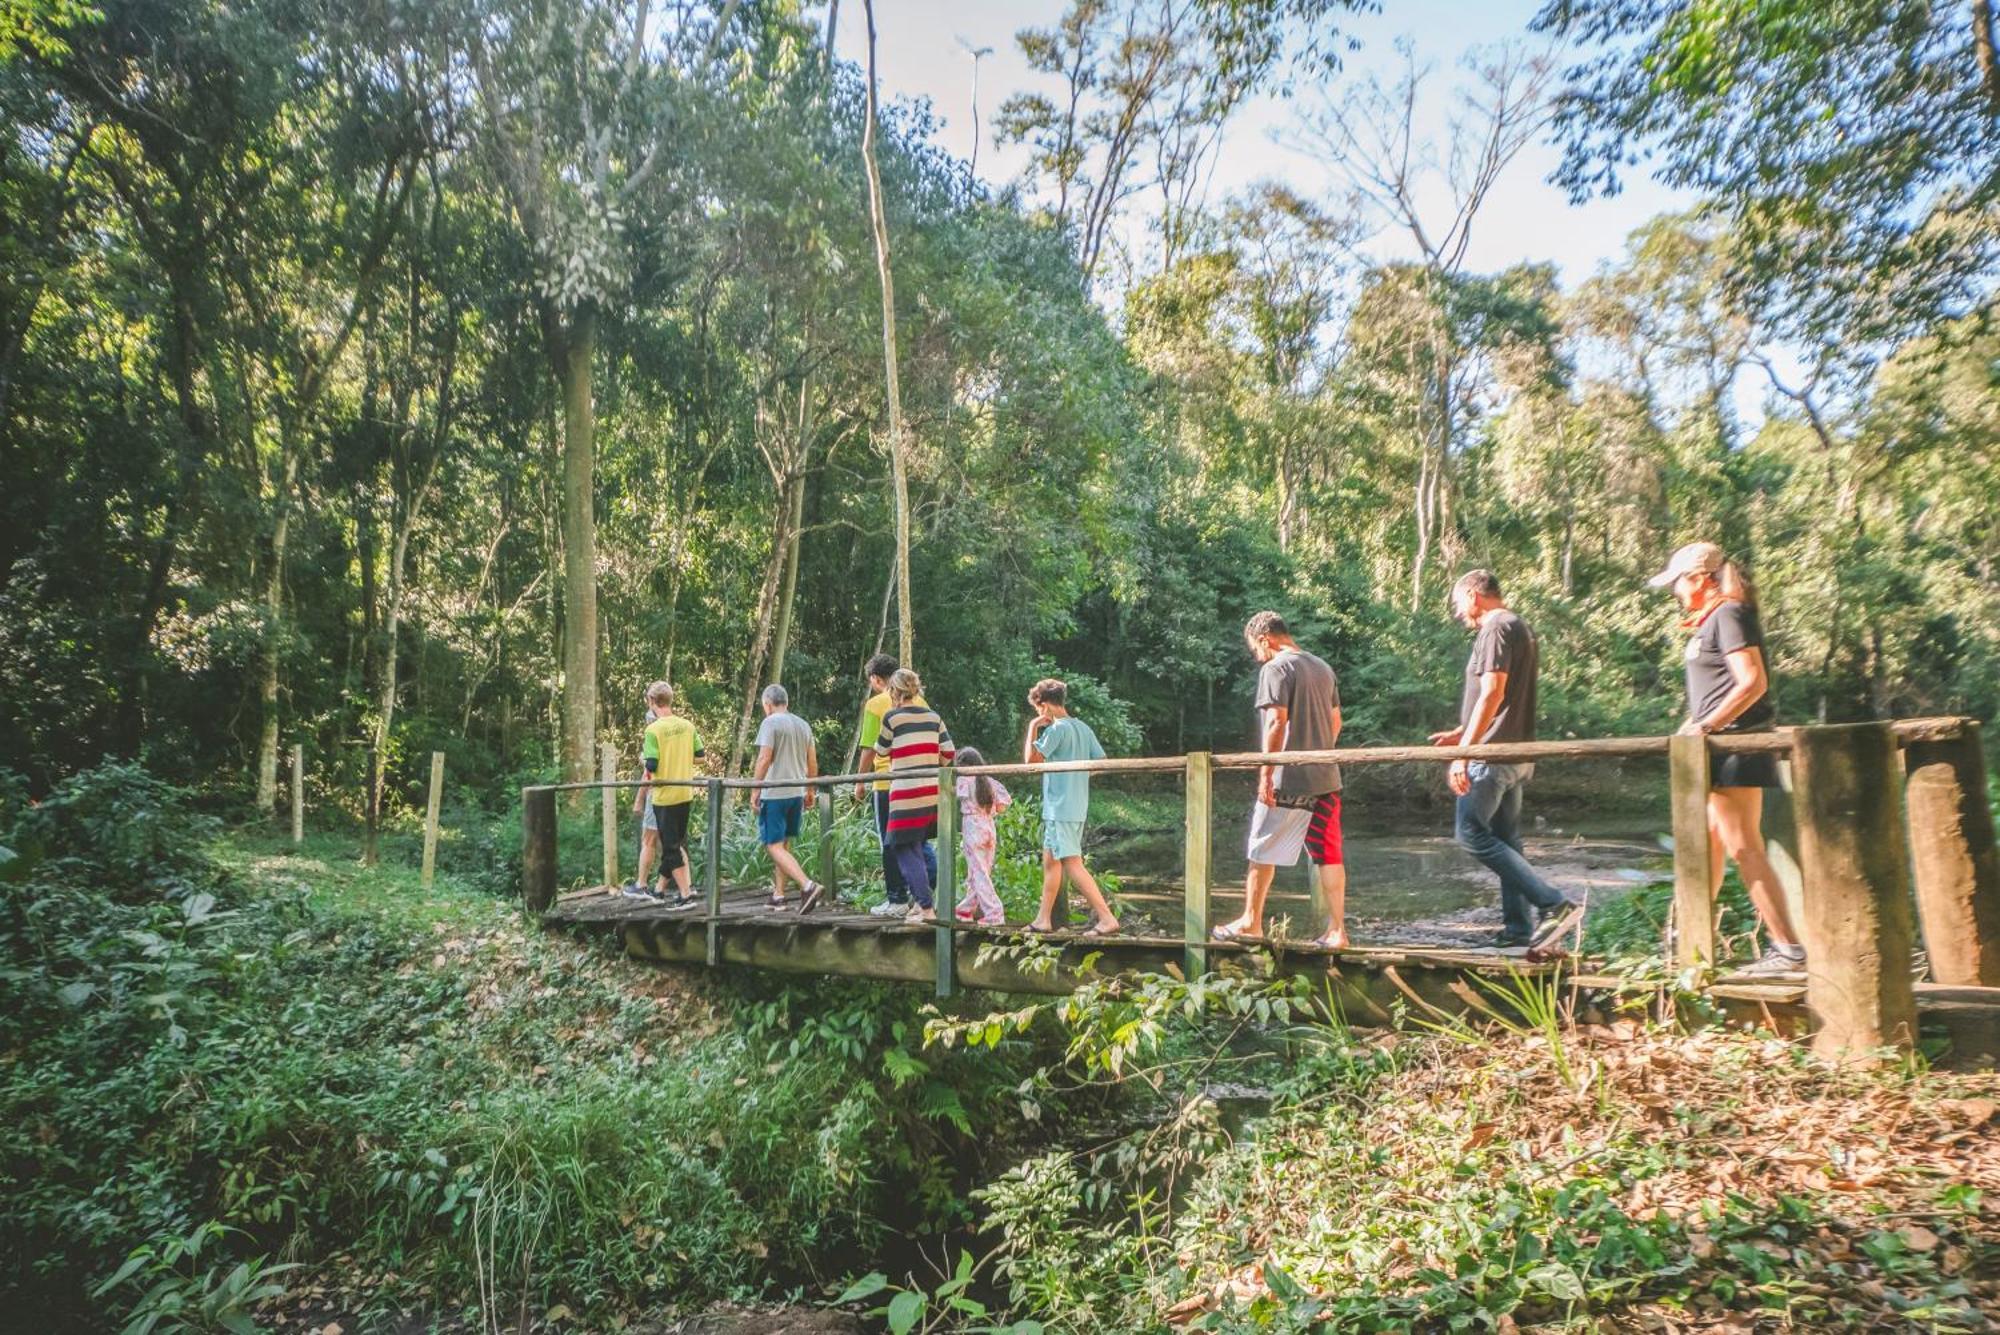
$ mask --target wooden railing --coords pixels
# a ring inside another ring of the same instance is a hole
[[[1716,960],[1715,905],[1706,809],[1712,754],[1771,752],[1791,761],[1791,806],[1802,885],[1802,929],[1808,951],[1807,1004],[1817,1021],[1815,1045],[1830,1053],[1914,1044],[1917,1022],[1909,963],[1920,923],[1934,981],[1960,987],[2000,987],[2000,874],[1979,723],[1955,717],[1778,729],[1758,734],[1584,739],[1452,747],[1367,747],[1284,753],[1284,763],[1445,764],[1461,759],[1506,763],[1665,756],[1670,777],[1677,963],[1699,969]],[[1178,774],[1184,779],[1183,967],[1190,978],[1209,970],[1210,861],[1214,771],[1257,768],[1272,759],[1259,751],[933,769],[941,788],[937,901],[945,914],[936,929],[938,991],[955,991],[955,955],[949,913],[957,893],[957,805],[949,796],[957,775],[1027,776],[1057,772]],[[545,911],[555,899],[557,795],[602,789],[607,878],[615,875],[618,832],[614,791],[647,787],[647,780],[594,781],[523,788],[523,895],[530,910]],[[701,866],[710,964],[719,961],[721,815],[725,793],[781,786],[774,780],[706,778],[651,782],[700,789],[707,811]],[[884,778],[880,772],[782,781],[817,791],[822,882],[835,885],[831,790]]]

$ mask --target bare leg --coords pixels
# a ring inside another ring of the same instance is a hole
[[[784,897],[788,877],[803,887],[810,881],[795,855],[790,851],[788,841],[765,846],[774,864],[774,875],[777,896]]]
[[[1062,859],[1062,866],[1067,872],[1072,883],[1080,889],[1092,909],[1098,930],[1108,932],[1117,930],[1120,925],[1080,855]]]
[[[1709,793],[1708,811],[1711,828],[1736,864],[1767,933],[1775,944],[1790,947],[1799,945],[1776,874],[1769,861],[1761,833],[1762,788],[1723,788]]]
[[[1336,949],[1346,948],[1349,944],[1344,926],[1344,901],[1346,885],[1346,869],[1342,864],[1316,865],[1315,870],[1325,917],[1326,926],[1321,935],[1313,941],[1315,945]]]
[[[1043,867],[1043,880],[1042,897],[1038,911],[1030,926],[1035,929],[1044,931],[1052,929],[1051,915],[1062,886],[1062,863],[1045,847],[1042,851]]]
[[[659,848],[657,830],[643,828],[638,868],[635,884],[643,887],[649,884],[652,869],[658,860]]]
[[[1260,935],[1262,930],[1262,919],[1266,901],[1276,870],[1276,866],[1252,861],[1248,865],[1245,886],[1245,905],[1242,914],[1224,926],[1238,934]]]

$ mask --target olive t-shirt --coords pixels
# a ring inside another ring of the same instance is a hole
[[[1721,602],[1706,616],[1689,641],[1685,651],[1686,691],[1691,720],[1704,720],[1718,708],[1735,687],[1735,678],[1727,662],[1728,654],[1749,647],[1763,648],[1764,640],[1757,609],[1737,600]],[[1772,725],[1776,712],[1767,690],[1725,730],[1730,731],[1755,730]]]
[[[1459,723],[1462,729],[1469,723],[1480,692],[1482,676],[1496,671],[1507,675],[1498,711],[1482,736],[1462,738],[1464,745],[1534,740],[1536,736],[1538,648],[1535,636],[1526,621],[1513,611],[1501,607],[1488,612],[1481,620],[1466,668]]]
[[[1287,711],[1288,727],[1284,751],[1332,750],[1338,738],[1335,717],[1340,707],[1335,673],[1325,661],[1301,649],[1288,648],[1277,654],[1260,669],[1255,703],[1262,732],[1262,711],[1281,706]],[[1298,805],[1318,796],[1342,791],[1339,766],[1332,764],[1281,765],[1274,776],[1277,795],[1282,805]]]

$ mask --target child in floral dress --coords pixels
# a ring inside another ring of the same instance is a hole
[[[1005,925],[1004,910],[993,885],[993,872],[997,851],[996,818],[1012,801],[1005,787],[992,777],[962,775],[956,779],[956,794],[961,815],[961,845],[966,861],[966,895],[956,907],[956,917],[991,927]],[[977,750],[967,747],[957,753],[960,766],[980,766],[987,763]]]

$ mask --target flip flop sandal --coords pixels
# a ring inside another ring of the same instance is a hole
[[[1242,940],[1254,941],[1262,939],[1261,934],[1251,932],[1247,929],[1234,926],[1230,924],[1222,924],[1210,929],[1210,940],[1224,943]]]
[[[1052,935],[1055,931],[1054,927],[1042,927],[1029,922],[1018,929],[1023,935]]]
[[[1119,935],[1122,930],[1122,925],[1108,929],[1102,928],[1095,924],[1082,930],[1078,935],[1084,938],[1101,939]]]

